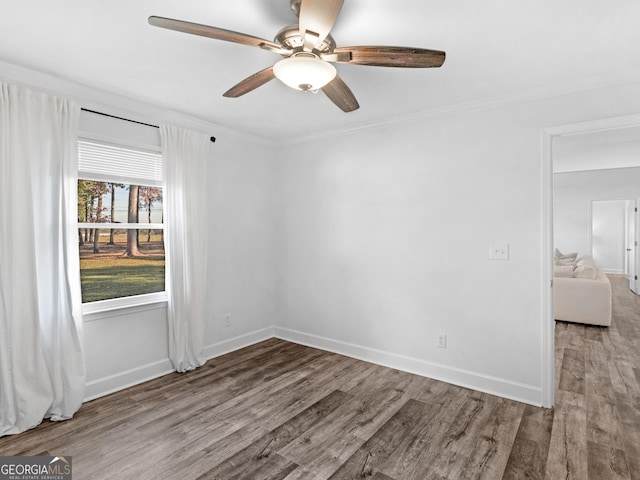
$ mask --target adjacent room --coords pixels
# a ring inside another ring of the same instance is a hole
[[[555,290],[555,319],[579,323],[606,326],[611,325],[611,290],[609,276],[624,277],[631,291],[637,294],[638,200],[640,173],[640,126],[632,125],[557,136],[553,147],[554,200]]]
[[[6,0],[0,26],[0,469],[19,468],[40,458],[67,478],[294,479],[373,478],[377,480],[567,478],[640,478],[640,311],[637,246],[640,190],[640,3],[630,0],[605,3],[562,0],[552,3],[338,0],[237,0],[232,3],[156,1],[133,2]]]

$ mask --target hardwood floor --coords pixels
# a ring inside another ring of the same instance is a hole
[[[47,422],[21,435],[0,438],[0,455],[72,455],[75,479],[288,479],[354,479],[393,480],[456,479],[640,479],[640,299],[628,292],[620,277],[611,277],[614,288],[614,321],[609,329],[558,322],[556,332],[557,406],[550,411],[291,343],[272,339],[210,361],[203,368],[184,374],[172,374],[84,404],[74,419],[60,423]]]
[[[549,479],[562,478],[607,479],[640,479],[640,297],[629,292],[627,279],[621,275],[610,275],[613,291],[613,320],[610,328],[556,322],[556,406],[546,472]]]

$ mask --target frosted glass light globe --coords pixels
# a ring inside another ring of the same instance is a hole
[[[293,55],[280,61],[274,65],[273,70],[276,77],[285,84],[292,88],[305,91],[316,91],[323,87],[335,78],[336,74],[336,70],[334,66],[327,62],[320,59],[315,55],[310,53],[301,52]]]

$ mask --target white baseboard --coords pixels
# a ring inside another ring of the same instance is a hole
[[[607,274],[618,274],[623,275],[625,274],[624,270],[617,269],[603,268],[603,271]]]
[[[211,359],[274,337],[300,344],[344,355],[361,360],[484,392],[537,406],[542,405],[542,395],[541,388],[426,361],[406,356],[280,327],[269,327],[209,345],[204,348],[205,359]],[[168,358],[86,383],[85,402],[165,375],[174,371]]]
[[[171,361],[168,358],[112,375],[87,382],[86,386],[84,402],[113,393],[173,372]]]
[[[361,360],[457,385],[533,405],[542,406],[542,392],[540,387],[520,383],[439,364],[341,341],[275,326],[275,337],[285,340],[347,356]]]
[[[86,386],[84,402],[91,400],[143,383],[173,372],[173,368],[170,359],[165,359],[122,372],[87,382]],[[274,337],[274,328],[270,327],[242,335],[204,347],[204,356],[208,360]]]
[[[245,334],[204,347],[204,354],[206,359],[211,359],[249,346],[274,337],[274,327],[270,327],[259,330]]]

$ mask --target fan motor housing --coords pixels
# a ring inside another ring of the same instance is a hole
[[[284,48],[298,52],[303,50],[304,43],[298,27],[296,24],[282,28],[276,35],[274,39],[275,42],[280,44]],[[323,41],[315,46],[314,51],[321,53],[330,53],[335,49],[336,45],[335,41],[331,35],[328,35]]]

